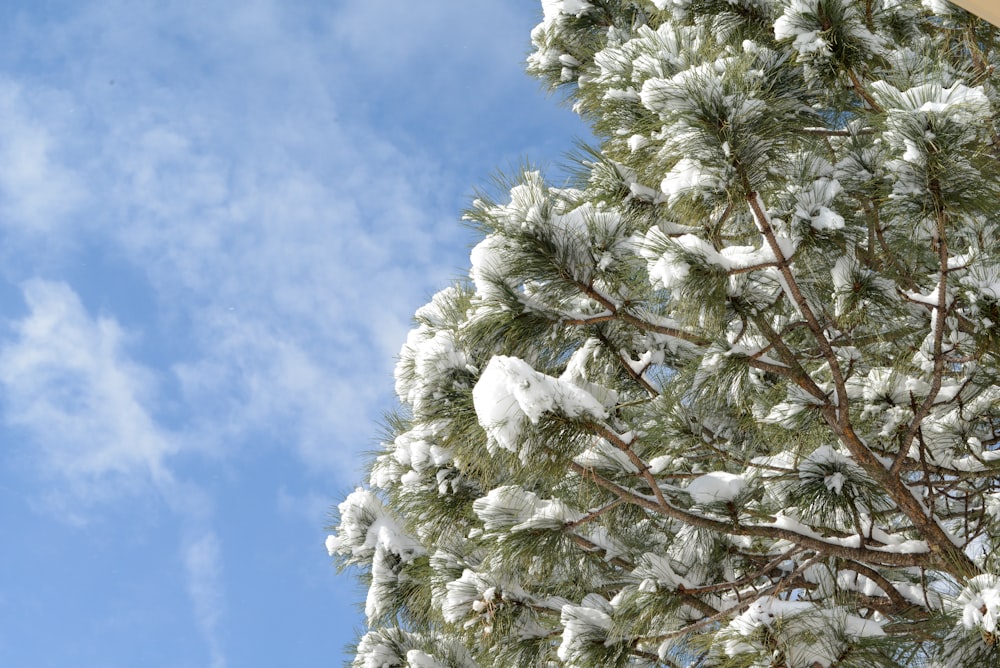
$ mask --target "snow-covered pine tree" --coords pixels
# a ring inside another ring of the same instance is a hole
[[[533,34],[528,70],[562,91],[593,128],[601,147],[580,157],[577,183],[556,189],[531,170],[516,176],[496,201],[480,197],[466,215],[485,235],[471,253],[471,278],[437,294],[421,309],[397,363],[396,387],[402,406],[366,483],[341,503],[327,547],[342,565],[357,566],[370,586],[365,609],[369,628],[357,645],[354,667],[600,666],[1000,666],[1000,127],[1000,35],[987,24],[941,0],[543,0],[544,18]]]

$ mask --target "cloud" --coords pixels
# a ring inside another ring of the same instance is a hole
[[[469,187],[467,164],[482,159],[481,126],[521,68],[497,31],[513,24],[516,13],[501,2],[478,8],[454,1],[419,7],[396,3],[338,3],[309,8],[259,0],[233,8],[230,2],[180,3],[142,8],[117,0],[79,5],[75,12],[23,31],[21,46],[46,35],[51,57],[70,59],[72,76],[23,77],[8,106],[18,113],[0,121],[0,137],[24,137],[38,175],[69,195],[36,200],[62,202],[60,211],[35,211],[33,224],[60,225],[59,234],[131,264],[148,286],[147,302],[158,321],[144,324],[144,337],[170,340],[169,358],[156,362],[170,393],[159,395],[186,410],[190,444],[215,457],[259,436],[296,452],[304,464],[324,474],[353,475],[347,463],[365,446],[387,398],[393,361],[409,325],[409,315],[466,262],[463,231],[454,223]],[[440,122],[445,107],[462,108],[476,142],[458,143]],[[54,84],[61,84],[53,111],[34,121],[29,103]],[[461,54],[471,40],[498,57],[470,61]],[[461,90],[439,75],[443,58],[465,78]],[[432,118],[424,128],[400,128],[394,118]],[[373,48],[374,29],[394,33],[386,49]],[[12,188],[0,202],[27,212],[32,200],[15,200]],[[20,261],[18,281],[33,278],[34,265]],[[434,126],[434,140],[412,134]],[[457,32],[448,21],[457,17],[468,28]],[[48,273],[60,277],[65,260]],[[400,104],[417,114],[398,114]]]
[[[178,448],[172,436],[161,428],[146,407],[155,399],[155,384],[151,372],[132,361],[125,351],[126,336],[115,319],[89,316],[75,292],[66,284],[36,280],[25,284],[22,291],[30,313],[13,325],[13,338],[0,346],[0,387],[3,393],[4,421],[22,430],[37,447],[45,470],[67,482],[75,493],[86,499],[107,497],[141,483],[163,484],[171,478],[164,460]]]
[[[23,232],[41,233],[50,231],[81,205],[86,200],[84,187],[77,175],[63,165],[57,153],[60,148],[54,136],[63,130],[61,120],[56,114],[46,112],[46,108],[61,107],[65,102],[64,96],[44,89],[35,91],[35,100],[27,100],[21,87],[10,81],[0,79],[0,157],[0,228],[18,228]]]
[[[224,668],[226,663],[219,634],[224,608],[221,546],[210,526],[214,503],[200,486],[176,478],[168,461],[183,450],[183,437],[162,427],[150,407],[160,399],[155,373],[132,360],[128,353],[129,336],[112,317],[91,317],[74,291],[64,283],[35,280],[22,286],[28,314],[11,324],[12,337],[0,347],[0,384],[4,420],[19,430],[34,456],[30,460],[52,484],[44,502],[57,516],[79,524],[89,521],[88,511],[93,505],[120,500],[123,495],[156,493],[174,513],[187,536],[182,543],[184,573],[195,620],[208,646],[212,668]]]
[[[124,0],[94,0],[45,14],[25,10],[0,29],[0,276],[21,288],[28,313],[2,313],[8,331],[0,335],[0,418],[21,437],[20,462],[37,470],[61,511],[82,520],[99,504],[145,493],[164,502],[178,523],[179,550],[193,612],[216,668],[225,665],[225,551],[213,527],[215,484],[196,477],[207,465],[250,476],[250,466],[285,466],[290,458],[311,474],[302,485],[344,487],[358,478],[358,452],[371,446],[372,426],[391,399],[391,370],[412,312],[467,264],[467,234],[455,222],[473,184],[495,167],[497,144],[508,144],[533,121],[504,105],[526,86],[510,36],[516,12],[504,1],[282,3],[276,0],[134,3]],[[278,490],[279,513],[318,525],[329,501],[311,491],[299,496]],[[527,46],[527,32],[517,27],[515,45]]]
[[[206,531],[187,541],[182,550],[188,593],[193,605],[197,622],[209,648],[211,668],[225,668],[226,662],[219,630],[224,613],[224,593],[222,583],[222,554],[220,542],[214,532]]]

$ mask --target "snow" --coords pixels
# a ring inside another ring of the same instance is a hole
[[[633,134],[628,141],[628,146],[631,152],[635,152],[645,147],[650,143],[648,138],[639,134]]]
[[[732,502],[746,486],[746,480],[741,476],[722,471],[715,471],[700,476],[691,481],[685,489],[695,503],[703,505],[718,502]]]
[[[871,579],[854,571],[847,569],[837,571],[836,576],[836,583],[838,588],[847,591],[855,591],[867,596],[886,596],[886,593]]]
[[[822,469],[827,466],[849,466],[853,465],[853,460],[847,455],[828,445],[817,447],[804,461],[810,466],[803,466],[803,470],[807,470],[814,467]]]
[[[591,542],[604,551],[604,560],[609,562],[617,558],[629,555],[629,548],[615,538],[604,526],[594,524],[590,524],[584,527],[585,533],[584,537]]]
[[[648,350],[642,353],[634,360],[628,357],[627,351],[622,350],[621,354],[628,365],[635,374],[640,375],[646,371],[650,365],[663,364],[664,358],[663,350]]]
[[[338,507],[340,519],[336,534],[326,537],[326,547],[330,555],[347,557],[348,563],[368,563],[371,573],[371,580],[365,608],[369,621],[387,612],[392,603],[391,591],[398,582],[399,569],[425,553],[423,546],[416,540],[407,534],[394,518],[390,516],[376,495],[369,490],[358,488],[345,499]]]
[[[600,363],[599,356],[602,350],[602,345],[599,339],[591,337],[586,340],[583,345],[577,348],[570,357],[563,372],[558,380],[570,383],[582,389],[594,397],[605,407],[610,408],[618,402],[618,393],[603,386],[589,381],[588,365],[594,363]]]
[[[578,606],[569,604],[562,607],[561,620],[563,626],[562,641],[557,650],[558,657],[572,666],[590,666],[586,650],[588,645],[595,642],[604,642],[611,627],[610,606],[592,599],[601,598],[590,593],[584,605]]]
[[[456,580],[451,581],[446,584],[446,596],[441,605],[442,614],[446,622],[456,623],[463,621],[473,612],[480,613],[487,607],[474,605],[479,602],[492,603],[496,596],[497,588],[495,584],[482,575],[470,569],[464,569],[462,575]],[[485,597],[488,591],[489,598]]]
[[[808,55],[813,54],[827,56],[833,55],[828,42],[820,36],[820,30],[806,30],[796,24],[795,15],[789,13],[789,9],[795,6],[794,2],[775,23],[774,28],[775,39],[779,41],[786,39],[793,39],[793,45],[800,55]]]
[[[816,397],[795,385],[788,385],[786,398],[773,406],[768,413],[759,418],[762,422],[782,425],[789,428],[794,426],[794,418],[808,407],[821,405],[821,401]]]
[[[662,191],[667,197],[667,201],[672,203],[681,196],[691,191],[708,190],[717,190],[723,185],[720,179],[693,159],[682,158],[667,174],[661,182],[660,187]]]
[[[766,647],[757,647],[758,640],[757,629],[763,626],[770,627],[772,635],[784,651],[788,668],[805,668],[817,665],[826,668],[834,664],[849,642],[860,638],[885,636],[885,632],[876,621],[847,613],[843,608],[823,608],[811,602],[781,600],[770,595],[755,600],[746,610],[730,622],[724,648],[725,653],[732,657],[751,652],[767,651]]]
[[[429,654],[419,650],[414,649],[407,651],[406,658],[407,665],[411,668],[447,668],[446,664],[440,662]]]
[[[962,625],[968,630],[978,630],[993,634],[997,632],[998,622],[1000,618],[1000,578],[992,574],[981,574],[970,579],[957,598],[956,605],[960,608]]]
[[[372,469],[371,480],[372,486],[385,489],[398,480],[403,484],[415,484],[423,479],[424,472],[450,466],[454,462],[451,450],[437,444],[435,430],[426,426],[418,426],[397,436],[393,442],[394,447],[391,453],[379,457]]]
[[[648,463],[648,469],[651,474],[657,475],[677,465],[677,461],[675,457],[670,455],[662,455],[650,459]]]
[[[926,187],[925,167],[929,150],[936,150],[935,137],[930,132],[916,133],[915,128],[926,128],[932,118],[938,123],[946,123],[951,129],[952,142],[957,144],[975,139],[977,128],[990,114],[989,101],[981,87],[969,87],[957,82],[948,88],[937,82],[924,83],[902,91],[885,81],[871,83],[871,90],[875,100],[887,110],[887,130],[883,139],[897,150],[903,149],[901,159],[888,163],[896,179],[893,191],[897,197],[921,194]]]
[[[543,26],[548,27],[552,24],[562,15],[579,16],[593,6],[584,0],[541,0],[543,11]]]
[[[837,471],[824,477],[824,484],[828,490],[836,494],[841,495],[844,484],[846,480],[842,472]]]
[[[939,593],[917,584],[906,582],[893,582],[894,588],[907,600],[915,605],[924,606],[934,609],[940,609],[943,605],[943,601],[942,597]]]
[[[415,414],[419,415],[429,408],[435,395],[443,386],[451,383],[455,371],[471,371],[465,352],[459,345],[454,331],[448,328],[446,313],[450,306],[462,298],[457,288],[447,288],[434,295],[430,303],[419,309],[416,315],[419,325],[408,333],[406,341],[402,346],[394,372],[396,394],[401,401],[409,405]]]
[[[818,231],[835,231],[843,228],[845,224],[844,218],[830,208],[842,190],[841,186],[838,180],[828,177],[822,177],[815,180],[808,188],[797,194],[796,199],[795,218],[807,221],[812,228]],[[833,170],[827,166],[827,171]]]
[[[926,541],[913,539],[902,540],[896,539],[900,541],[880,547],[872,548],[880,551],[889,553],[910,554],[921,554],[930,552],[929,547]]]
[[[821,23],[819,18],[823,12],[820,7],[821,0],[791,0],[785,4],[783,15],[776,20],[774,27],[775,39],[779,41],[790,39],[800,58],[807,60],[830,58],[833,54],[831,46],[825,36],[829,32]],[[865,26],[862,18],[849,0],[834,0],[841,5],[836,12],[842,16],[838,28],[844,33],[843,38],[856,49],[861,48],[873,53],[881,53],[886,45],[881,38],[871,33]]]
[[[400,656],[391,643],[382,638],[379,633],[373,631],[365,634],[360,640],[357,649],[357,658],[351,665],[355,668],[389,668],[400,665]]]
[[[916,303],[937,307],[939,301],[940,283],[938,283],[929,293],[925,294],[909,291],[902,291],[907,299]],[[950,304],[954,298],[950,294],[946,294],[946,304]]]
[[[763,244],[759,247],[747,246],[728,246],[717,251],[709,242],[693,234],[687,234],[673,239],[674,243],[684,250],[702,257],[706,263],[720,268],[727,271],[733,271],[775,262],[776,258],[770,248]],[[791,254],[793,248],[787,247],[787,254]]]
[[[678,585],[688,588],[692,588],[697,585],[686,578],[676,573],[669,557],[651,552],[645,552],[639,560],[639,564],[633,572],[633,576],[645,583],[650,583],[645,586],[655,591],[660,586],[664,586],[671,590],[676,589]]]
[[[978,264],[974,270],[960,279],[960,284],[968,290],[971,300],[975,303],[980,299],[984,297],[991,300],[1000,301],[1000,266],[993,264],[986,265]],[[949,268],[951,268],[951,261],[957,258],[949,258]]]
[[[521,436],[525,419],[536,425],[546,412],[556,412],[570,418],[586,415],[601,419],[608,415],[604,405],[593,395],[570,382],[537,372],[526,362],[518,358],[505,356],[493,356],[473,389],[473,401],[478,420],[489,436],[488,448],[492,453],[496,447],[523,454]]]
[[[365,558],[370,556],[378,546],[382,546],[406,559],[423,553],[423,548],[418,542],[409,537],[387,513],[381,502],[373,492],[357,487],[338,507],[340,519],[336,535],[327,537],[326,546],[331,555],[338,554],[349,554],[356,558]]]
[[[860,398],[864,400],[870,412],[879,406],[894,405],[910,407],[911,398],[918,398],[926,396],[930,390],[930,385],[921,379],[900,373],[894,369],[886,367],[872,367],[865,376],[855,377],[848,382],[848,395],[853,398]]]
[[[828,536],[824,536],[797,519],[780,512],[775,514],[773,522],[770,523],[771,526],[793,532],[800,535],[822,541],[832,545],[854,548],[859,548],[861,545],[861,541],[858,535],[849,536],[841,538]]]
[[[949,15],[953,13],[955,8],[948,0],[922,0],[922,5],[933,13],[940,15]]]
[[[636,240],[639,253],[647,262],[647,272],[651,284],[661,286],[669,290],[681,290],[690,275],[692,262],[700,262],[728,273],[740,272],[753,268],[763,268],[776,263],[777,259],[769,244],[762,242],[760,246],[728,246],[718,250],[709,242],[695,234],[680,234],[670,238],[658,227],[653,227]],[[794,254],[797,245],[791,238],[777,237],[777,243],[783,257],[788,258]]]
[[[507,294],[501,286],[504,282],[501,277],[505,276],[505,269],[508,263],[507,256],[509,252],[510,243],[504,236],[492,234],[487,236],[474,247],[470,254],[471,269],[470,274],[475,286],[477,296],[481,299],[490,299],[502,301]]]
[[[595,439],[594,444],[574,457],[574,462],[583,467],[601,470],[614,470],[632,473],[638,472],[638,468],[622,450],[602,439]],[[653,464],[650,463],[650,470]]]
[[[515,485],[507,485],[491,490],[487,495],[476,500],[473,504],[473,510],[482,522],[486,531],[491,532],[502,530],[514,532],[527,530],[559,528],[567,523],[581,519],[584,514],[571,508],[561,499],[541,499],[535,494]]]

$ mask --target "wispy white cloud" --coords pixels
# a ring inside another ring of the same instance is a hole
[[[446,19],[497,26],[511,22],[514,12],[497,2],[477,11],[458,1],[419,7],[389,3],[337,3],[320,12],[262,0],[234,7],[229,3],[173,4],[141,9],[117,0],[83,4],[76,15],[47,27],[53,49],[80,61],[61,93],[64,101],[37,130],[38,155],[64,158],[39,160],[57,179],[91,195],[86,199],[68,199],[89,237],[134,265],[152,287],[156,310],[171,324],[185,323],[183,331],[149,331],[186,341],[171,363],[190,422],[202,431],[191,438],[213,453],[250,436],[279,433],[308,466],[330,473],[350,472],[345,463],[370,442],[371,424],[381,412],[393,359],[408,327],[408,315],[464,263],[456,207],[470,183],[442,161],[477,154],[477,146],[433,146],[436,155],[384,124],[388,110],[401,102],[431,111],[434,104],[467,107],[472,125],[502,92],[498,83],[518,74],[494,29],[457,34]],[[435,80],[434,57],[461,63],[469,84],[458,92]],[[461,51],[470,38],[497,42],[497,60],[465,63]],[[426,61],[414,82],[401,77],[400,62],[418,56]],[[395,34],[386,50],[371,48],[374,27]],[[0,136],[18,136],[24,126],[0,118]],[[419,88],[419,98],[397,97],[396,92]],[[65,239],[80,233],[73,226],[62,227]],[[276,88],[285,92],[279,97],[261,95]]]
[[[57,515],[76,523],[86,523],[94,505],[153,491],[173,512],[189,537],[183,541],[182,554],[186,582],[196,621],[209,649],[212,668],[225,668],[225,658],[219,631],[224,611],[224,592],[221,582],[222,559],[220,541],[209,528],[213,513],[213,502],[199,486],[175,478],[169,459],[183,450],[184,437],[161,426],[151,408],[159,398],[156,373],[132,360],[128,350],[129,336],[113,318],[90,315],[73,289],[64,283],[31,280],[22,287],[29,313],[12,324],[12,337],[0,346],[0,393],[3,419],[23,433],[34,462],[51,485],[41,502]]]
[[[220,636],[220,627],[224,612],[224,591],[222,583],[222,554],[220,542],[216,535],[209,530],[187,540],[183,548],[183,557],[188,593],[193,605],[198,625],[208,645],[210,654],[210,668],[226,668],[226,659]]]
[[[164,460],[178,448],[173,438],[159,426],[146,408],[155,393],[155,382],[150,372],[132,361],[125,350],[126,336],[116,321],[105,317],[92,318],[86,311],[75,292],[66,284],[35,280],[24,284],[24,296],[30,313],[13,325],[13,338],[0,347],[0,387],[3,393],[3,420],[29,434],[47,471],[68,483],[74,493],[89,499],[102,498],[144,482],[162,484],[171,478]]]
[[[356,480],[357,453],[371,446],[372,425],[390,398],[392,364],[414,309],[465,265],[464,232],[454,223],[475,176],[494,167],[492,117],[521,75],[508,38],[501,36],[518,11],[503,1],[285,3],[275,0],[134,3],[127,0],[94,0],[10,21],[0,31],[0,278],[22,287],[28,314],[6,315],[0,337],[0,418],[23,438],[22,457],[43,473],[45,493],[82,517],[98,503],[144,493],[159,495],[174,515],[192,610],[217,668],[225,664],[224,544],[212,530],[217,515],[211,484],[187,475],[207,462],[234,471],[244,460],[282,451],[337,490]],[[326,498],[281,490],[276,501],[281,514],[321,523]],[[119,291],[121,277],[90,269],[110,258],[136,279]]]
[[[22,87],[8,80],[0,79],[0,152],[0,227],[35,233],[49,232],[83,204],[87,196],[82,181],[72,170],[65,167],[54,153],[59,148],[57,137],[65,129],[58,114],[46,113],[46,108],[57,107],[66,102],[63,94],[43,89],[34,91],[35,100],[26,100]]]

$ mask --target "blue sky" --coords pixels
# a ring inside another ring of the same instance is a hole
[[[6,536],[0,555],[0,666],[188,667],[338,665],[358,623],[363,594],[348,577],[336,577],[323,546],[328,509],[361,480],[362,453],[374,445],[379,416],[393,404],[391,367],[415,309],[466,267],[471,234],[457,222],[460,211],[498,168],[513,168],[525,157],[553,170],[585,127],[521,71],[531,29],[541,13],[534,0],[166,1],[0,0],[5,19],[0,26],[0,524]]]

